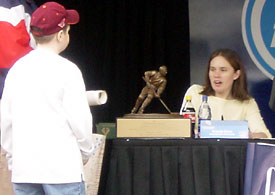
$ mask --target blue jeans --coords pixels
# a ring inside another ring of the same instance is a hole
[[[85,195],[85,185],[83,181],[81,182],[72,183],[60,184],[44,184],[24,183],[13,183],[13,187],[15,195]]]

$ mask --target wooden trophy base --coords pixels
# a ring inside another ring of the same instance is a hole
[[[182,116],[177,113],[163,114],[152,113],[150,114],[127,114],[120,118],[117,118],[117,137],[136,137],[134,138],[149,137],[191,137],[191,123],[190,119],[183,118]]]

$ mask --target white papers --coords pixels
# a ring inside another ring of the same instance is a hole
[[[85,185],[86,189],[86,194],[89,195],[97,195],[100,181],[101,172],[103,160],[104,153],[105,147],[106,136],[99,134],[92,134],[92,136],[93,142],[95,146],[95,150],[92,155],[89,159],[88,163],[84,166]]]
[[[275,147],[275,144],[266,143],[262,143],[260,142],[256,144],[260,145],[269,146]]]
[[[86,91],[87,97],[88,102],[89,106],[101,105],[106,103],[107,101],[107,94],[105,90],[89,90],[91,91]]]

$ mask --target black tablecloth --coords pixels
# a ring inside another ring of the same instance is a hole
[[[243,194],[244,184],[244,175],[246,156],[246,147],[248,142],[263,142],[275,144],[275,140],[239,140],[217,139],[117,139],[112,140],[107,140],[105,153],[103,163],[102,172],[99,190],[99,194],[116,195],[213,195],[236,195]]]

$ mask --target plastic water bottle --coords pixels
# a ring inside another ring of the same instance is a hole
[[[202,97],[202,102],[199,109],[198,118],[198,135],[195,137],[199,137],[200,136],[200,132],[201,120],[211,120],[211,110],[209,105],[207,101],[208,101],[208,96],[204,95]]]
[[[186,101],[180,113],[181,113],[181,116],[182,114],[184,118],[188,118],[191,119],[191,136],[194,137],[195,137],[194,129],[195,125],[196,118],[195,117],[195,113],[196,115],[195,109],[191,101],[192,99],[192,97],[190,96],[186,96],[185,99]]]

